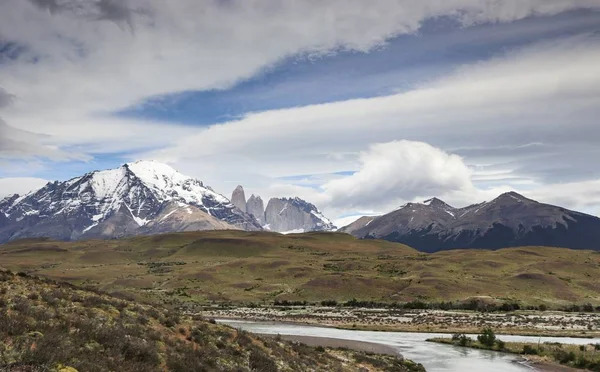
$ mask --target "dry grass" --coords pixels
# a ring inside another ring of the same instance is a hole
[[[283,236],[279,234],[263,232],[211,231],[205,232],[178,233],[105,241],[53,242],[38,240],[19,241],[0,246],[0,260],[4,266],[82,285],[93,285],[108,291],[128,292],[139,298],[154,299],[166,303],[198,303],[225,302],[270,304],[277,300],[319,302],[323,300],[347,301],[353,298],[387,303],[419,300],[427,302],[475,300],[490,303],[518,302],[524,305],[545,305],[556,308],[574,304],[600,306],[600,254],[596,252],[542,247],[528,247],[504,249],[496,251],[462,250],[423,254],[401,244],[372,240],[357,240],[347,234],[329,233],[314,233]],[[153,262],[164,263],[162,267],[150,267]]]

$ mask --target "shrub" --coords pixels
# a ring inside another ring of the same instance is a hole
[[[333,307],[337,306],[337,301],[335,300],[323,300],[325,301],[321,301],[321,305],[324,306],[329,307]]]
[[[254,349],[250,352],[249,362],[249,366],[252,371],[267,372],[277,372],[278,370],[276,363],[268,356],[264,352]]]
[[[252,343],[252,339],[249,337],[247,332],[243,330],[239,329],[237,332],[236,339],[235,337],[235,342],[242,347],[246,347]]]
[[[537,355],[538,353],[537,349],[529,345],[524,345],[523,347],[522,354],[527,355]]]
[[[574,352],[567,352],[563,350],[556,350],[554,354],[555,359],[556,359],[562,364],[567,364],[576,360],[576,356]]]
[[[500,340],[496,340],[496,344],[499,350],[504,350],[506,345],[505,346],[505,342]]]
[[[493,347],[496,341],[496,337],[494,331],[490,328],[488,327],[483,329],[482,334],[477,337],[478,341],[483,345],[489,347]]]
[[[473,340],[469,337],[465,336],[467,335],[462,334],[459,339],[458,341],[460,346],[467,346],[472,343]]]

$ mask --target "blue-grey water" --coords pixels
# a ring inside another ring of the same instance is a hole
[[[426,339],[434,337],[449,337],[445,334],[363,331],[349,330],[294,324],[261,322],[230,320],[223,320],[219,322],[256,333],[306,336],[330,338],[368,342],[385,345],[394,348],[405,357],[422,364],[428,372],[511,372],[536,371],[534,367],[527,365],[520,357],[513,355],[487,351],[469,349],[434,343],[426,342]],[[498,337],[504,341],[527,342],[557,342],[573,344],[580,344],[599,343],[600,339],[568,338],[513,336],[502,336]]]

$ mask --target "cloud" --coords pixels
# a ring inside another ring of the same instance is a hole
[[[386,206],[391,202],[399,200],[411,200],[418,196],[437,195],[458,190],[472,189],[469,170],[460,157],[445,152],[426,143],[401,140],[371,145],[369,149],[359,155],[360,168],[356,173],[348,177],[326,183],[323,188],[332,206],[343,206],[347,208]]]
[[[2,88],[0,86],[0,108],[6,107],[10,105],[13,101],[15,97],[7,92]]]
[[[47,11],[51,14],[64,13],[68,13],[70,16],[92,20],[107,20],[112,21],[118,24],[127,24],[131,29],[133,28],[132,19],[132,11],[127,5],[128,1],[122,0],[68,0],[64,1],[52,0],[28,0],[34,5],[43,10]]]
[[[51,158],[57,160],[63,160],[77,158],[83,158],[83,155],[73,154],[68,154],[56,147],[48,146],[41,143],[42,136],[15,128],[8,125],[0,116],[0,160],[15,159],[21,160],[33,157],[42,157]],[[0,87],[0,109],[9,107],[15,100],[15,96]]]
[[[469,148],[495,148],[494,159],[475,152],[464,161],[469,165],[504,164],[504,169],[520,177],[531,177],[525,171],[519,172],[519,161],[551,167],[567,165],[575,152],[564,149],[571,148],[593,151],[600,139],[596,118],[600,113],[597,103],[600,98],[600,75],[596,74],[600,59],[600,37],[591,34],[534,45],[479,63],[465,65],[450,75],[403,93],[367,99],[359,99],[247,114],[242,119],[208,127],[182,139],[174,146],[150,153],[150,157],[185,163],[195,163],[198,174],[203,174],[216,161],[224,168],[255,170],[259,173],[276,177],[298,174],[333,173],[343,170],[356,170],[359,164],[359,154],[368,143],[380,143],[403,139],[424,142],[452,153]],[[564,158],[549,162],[544,160],[557,157],[560,153]]]
[[[157,0],[33,0],[0,3],[0,33],[4,39],[18,46],[16,56],[0,67],[0,80],[19,101],[4,118],[9,125],[19,129],[52,137],[49,142],[58,147],[67,147],[76,142],[91,149],[122,143],[116,151],[128,152],[127,139],[136,140],[140,132],[135,130],[105,131],[101,137],[91,128],[105,126],[113,112],[144,102],[151,98],[183,91],[224,89],[260,73],[270,66],[292,56],[329,54],[341,50],[369,51],[381,46],[393,36],[418,32],[424,20],[442,16],[456,17],[465,25],[487,22],[506,22],[534,15],[550,15],[577,8],[600,8],[596,1],[536,0],[518,2],[506,1],[455,0],[440,2],[423,2],[384,0],[367,3],[361,0],[307,1],[257,1],[183,0],[172,2]],[[145,142],[148,147],[161,147],[159,142]],[[64,144],[61,134],[66,132],[70,134]],[[154,126],[168,127],[168,123],[154,123]],[[76,131],[72,132],[74,122],[79,123]],[[123,124],[115,120],[113,126]]]
[[[65,151],[55,146],[44,144],[44,136],[15,128],[8,125],[0,118],[0,159],[9,160],[24,160],[39,157],[60,161],[69,160],[85,160],[90,157],[80,152]]]
[[[0,178],[0,199],[15,194],[19,194],[21,195],[33,190],[43,187],[48,181],[39,178],[25,177],[16,177],[14,178]]]

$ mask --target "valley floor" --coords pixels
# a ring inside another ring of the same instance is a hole
[[[206,308],[197,311],[206,318],[225,318],[261,321],[290,322],[350,329],[365,330],[443,333],[478,333],[483,327],[490,327],[500,334],[570,337],[600,337],[600,313],[580,313],[525,311],[519,311],[507,313],[485,313],[466,311],[378,309],[327,307],[299,306],[295,307],[266,307]]]

